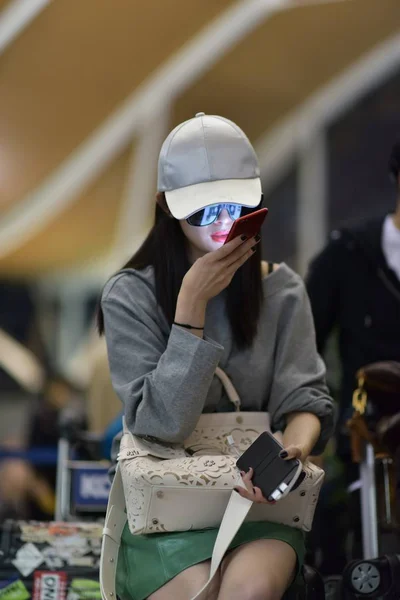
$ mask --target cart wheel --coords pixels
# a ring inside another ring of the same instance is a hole
[[[377,590],[381,581],[381,577],[379,571],[374,564],[367,562],[363,562],[355,566],[351,572],[350,579],[353,590],[360,594],[369,594]]]

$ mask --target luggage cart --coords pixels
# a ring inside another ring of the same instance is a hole
[[[379,555],[379,536],[378,513],[376,482],[376,464],[375,451],[371,444],[366,444],[364,450],[364,458],[360,465],[360,481],[361,511],[362,534],[363,550],[363,558],[368,559],[377,558]]]
[[[382,552],[388,552],[387,548],[381,542],[384,531],[396,531],[396,520],[392,510],[393,484],[392,477],[394,466],[395,446],[388,444],[387,440],[382,433],[381,421],[376,421],[375,413],[368,412],[367,395],[363,388],[363,380],[359,380],[359,387],[354,391],[353,400],[354,415],[348,423],[352,438],[352,446],[353,460],[359,464],[359,480],[351,485],[348,490],[350,493],[360,489],[360,502],[362,533],[363,559],[376,559]],[[394,549],[390,548],[389,553],[400,551],[397,545]],[[386,431],[390,433],[390,428]]]
[[[362,538],[362,559],[350,562],[343,575],[344,587],[344,598],[378,598],[394,600],[399,600],[400,556],[400,538],[396,532],[396,524],[392,509],[392,479],[391,474],[394,465],[393,458],[387,453],[378,451],[371,443],[365,442],[363,449],[363,455],[360,465],[360,479],[351,486],[351,491],[360,490]]]
[[[374,445],[365,441],[362,450],[362,458],[359,468],[360,478],[348,487],[349,494],[360,490],[360,502],[362,537],[362,557],[350,561],[341,577],[329,578],[325,585],[331,585],[332,590],[331,597],[336,600],[347,600],[367,598],[385,600],[400,600],[400,538],[396,538],[396,533],[393,538],[385,539],[385,533],[396,529],[395,520],[392,509],[392,480],[391,473],[394,465],[393,458],[387,453],[377,451]],[[329,594],[327,590],[327,599]]]
[[[55,519],[61,521],[74,521],[78,518],[94,520],[105,516],[110,486],[109,472],[110,462],[101,459],[101,437],[87,432],[82,429],[82,423],[69,416],[68,421],[62,422],[60,427],[61,435],[58,445],[57,464]]]
[[[92,600],[99,598],[99,558],[101,547],[102,524],[86,522],[57,523],[53,521],[39,522],[35,521],[7,520],[0,524],[0,585],[2,598],[26,598],[62,600],[77,598]]]
[[[360,504],[361,516],[363,559],[377,558],[383,552],[388,551],[381,542],[382,532],[395,527],[392,505],[392,489],[391,472],[393,468],[393,458],[385,453],[376,453],[372,444],[366,443],[363,450],[363,458],[359,467],[360,478],[349,486],[348,492],[353,493],[358,490],[360,491]],[[400,550],[400,547],[395,550]]]

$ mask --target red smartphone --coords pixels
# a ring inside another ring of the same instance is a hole
[[[268,212],[268,208],[263,208],[251,213],[238,218],[234,223],[225,241],[225,244],[239,236],[245,235],[248,239],[258,234],[265,219]]]

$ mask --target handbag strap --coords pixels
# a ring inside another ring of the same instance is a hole
[[[220,526],[214,546],[211,561],[209,578],[201,589],[191,600],[196,600],[207,589],[217,572],[222,560],[235,536],[239,530],[252,506],[253,502],[241,496],[236,492],[232,491],[231,495]]]
[[[103,532],[101,556],[100,561],[100,586],[103,600],[116,600],[115,584],[119,550],[121,542],[121,536],[127,520],[125,499],[120,470],[118,465],[110,491],[109,502]],[[232,541],[239,530],[252,506],[253,502],[241,496],[233,490],[219,528],[212,555],[209,578],[203,587],[191,600],[196,600],[207,589],[215,575]],[[283,495],[289,493],[301,471],[301,463],[298,471]]]
[[[100,562],[100,570],[99,574],[101,594],[103,600],[117,600],[115,585],[119,550],[121,542],[121,536],[127,520],[125,498],[120,470],[117,464],[117,466],[110,491],[108,504],[102,538],[102,544]]]
[[[117,572],[118,556],[122,533],[124,529],[127,518],[124,491],[120,469],[117,465],[113,481],[111,486],[103,532],[101,547],[100,566],[100,584],[101,596],[103,600],[116,600],[117,596],[115,589],[115,581]]]
[[[119,549],[121,542],[121,536],[127,520],[125,499],[120,470],[117,466],[110,492],[109,501],[103,532],[100,565],[100,587],[103,600],[117,600],[115,583]],[[191,600],[196,600],[207,589],[215,575],[224,556],[229,546],[245,519],[251,507],[253,502],[233,491],[231,495],[220,526],[213,550],[209,579],[202,588]]]

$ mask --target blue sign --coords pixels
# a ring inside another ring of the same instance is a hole
[[[72,501],[75,508],[81,508],[106,509],[111,484],[109,479],[108,468],[100,469],[101,468],[94,469],[83,467],[73,469],[72,492]]]

